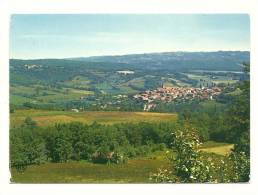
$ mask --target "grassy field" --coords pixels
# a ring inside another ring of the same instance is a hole
[[[232,77],[228,76],[217,76],[214,78],[209,75],[203,75],[191,73],[185,73],[183,74],[189,77],[187,78],[193,79],[197,81],[198,81],[197,87],[198,86],[203,82],[200,82],[200,80],[205,80],[205,83],[209,83],[222,84],[220,83],[227,84],[233,84],[239,81],[237,80],[233,80]]]
[[[39,166],[35,165],[28,167],[25,172],[21,173],[18,172],[14,169],[11,170],[12,174],[12,181],[16,183],[149,183],[149,177],[151,172],[153,173],[157,171],[161,167],[169,167],[167,158],[166,160],[165,152],[163,151],[161,152],[156,152],[150,155],[145,157],[141,157],[129,160],[126,164],[115,165],[115,164],[108,165],[102,164],[92,164],[94,163],[79,161],[81,162],[55,163],[50,163],[44,164]]]
[[[202,147],[201,146],[201,151],[209,153],[212,153],[222,155],[228,155],[233,148],[234,146],[234,144],[222,143],[215,142],[211,141],[204,143]]]
[[[73,121],[77,121],[85,123],[90,124],[95,121],[102,124],[109,124],[127,122],[138,122],[143,121],[148,122],[171,121],[175,121],[177,118],[177,114],[160,113],[138,112],[119,112],[115,111],[109,112],[97,111],[81,112],[77,113],[70,111],[56,111],[34,110],[17,110],[11,114],[11,126],[19,125],[24,121],[26,117],[30,117],[37,122],[38,126],[44,126],[53,125],[56,123],[64,123]]]
[[[10,102],[13,104],[18,105],[22,104],[26,102],[30,102],[35,101],[33,99],[24,97],[19,95],[11,95],[10,98]]]
[[[166,156],[166,151],[158,151],[144,157],[140,157],[128,160],[126,164],[115,165],[115,164],[108,165],[102,164],[94,164],[89,162],[81,161],[77,162],[59,163],[48,163],[46,164],[29,166],[24,172],[17,172],[15,168],[11,169],[12,177],[12,182],[19,183],[150,183],[149,177],[151,173],[155,173],[160,168],[169,168],[169,162]],[[221,155],[227,155],[230,151],[233,145],[224,143],[209,142],[204,144],[201,150],[207,153],[213,153]]]
[[[175,87],[175,86],[172,82],[166,81],[163,83],[164,88],[165,87]]]
[[[222,79],[220,80],[213,80],[213,83],[218,84],[222,83],[225,84],[233,84],[239,82],[236,80],[225,80],[227,79],[223,80]]]
[[[46,87],[38,85],[34,85],[29,87],[21,86],[11,86],[10,89],[10,100],[11,104],[16,105],[20,105],[26,102],[43,103],[57,102],[64,101],[74,100],[78,100],[81,98],[80,97],[89,95],[94,94],[92,91],[85,90],[81,90],[70,88],[66,88],[58,89],[52,88],[46,89]],[[38,93],[36,92],[36,88],[38,88]]]

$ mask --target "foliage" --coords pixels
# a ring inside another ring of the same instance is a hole
[[[24,125],[31,127],[35,127],[36,126],[36,122],[31,119],[33,118],[29,117],[26,117],[24,121]]]
[[[46,144],[39,133],[35,128],[34,123],[28,119],[27,119],[25,124],[21,127],[10,131],[10,156],[11,166],[16,167],[18,171],[19,170],[21,171],[25,170],[27,165],[34,164],[41,164],[47,161],[46,148]]]
[[[227,114],[231,114],[226,119],[228,120],[229,128],[227,136],[227,139],[231,141],[236,144],[236,150],[245,152],[245,153],[249,155],[250,151],[250,98],[250,85],[249,81],[245,81],[239,85],[239,86],[242,91],[241,95],[236,96],[230,107]],[[234,112],[233,117],[232,115]]]
[[[33,164],[41,164],[47,161],[52,162],[67,162],[73,160],[85,160],[97,163],[113,163],[118,164],[127,162],[127,158],[138,156],[143,156],[158,150],[164,150],[170,142],[169,129],[178,125],[175,123],[148,123],[144,122],[136,123],[125,123],[110,125],[102,125],[95,122],[90,125],[86,125],[79,122],[73,122],[65,124],[57,124],[53,127],[38,127],[34,121],[30,118],[26,118],[24,123],[22,126],[10,129],[11,166],[18,168]]]
[[[185,127],[184,129],[178,130],[172,133],[172,146],[177,156],[170,158],[171,162],[173,165],[172,169],[174,174],[171,174],[171,171],[165,170],[161,170],[156,174],[152,175],[152,181],[153,179],[157,182],[161,181],[164,182],[183,182],[185,183],[208,182],[212,180],[211,167],[212,166],[209,162],[204,160],[199,149],[200,143],[197,130],[189,127]]]
[[[233,166],[234,174],[232,178],[232,181],[235,182],[245,182],[249,181],[250,177],[250,157],[248,156],[243,152],[232,152],[232,153],[229,158],[233,162]]]
[[[243,152],[237,152],[233,151],[230,155],[225,157],[221,156],[220,157],[211,155],[208,156],[202,153],[199,148],[201,144],[196,130],[187,126],[183,129],[179,130],[172,133],[173,138],[172,147],[176,154],[176,157],[172,156],[170,159],[171,163],[171,169],[159,169],[158,172],[151,175],[150,179],[155,182],[170,183],[180,182],[189,183],[197,183],[210,182],[214,183],[227,182],[249,182],[250,166],[250,161],[248,156]]]
[[[14,167],[10,169],[12,177],[12,182],[19,183],[96,183],[105,183],[103,184],[112,183],[149,183],[148,177],[150,172],[154,172],[158,167],[166,167],[168,162],[165,156],[165,151],[157,151],[145,156],[140,156],[133,158],[129,158],[127,163],[123,163],[118,165],[111,163],[109,165],[105,164],[94,163],[81,160],[82,161],[71,161],[64,163],[47,163],[39,165],[32,165],[28,167],[26,171],[22,173],[18,172]]]

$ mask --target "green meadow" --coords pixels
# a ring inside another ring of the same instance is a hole
[[[153,182],[149,178],[151,173],[156,173],[159,168],[170,168],[170,163],[168,159],[167,151],[157,151],[148,155],[129,159],[127,163],[123,164],[95,164],[90,162],[84,161],[72,161],[65,163],[47,163],[45,164],[28,166],[28,168],[23,172],[19,172],[14,168],[11,169],[12,178],[11,181],[15,183],[149,183]],[[232,144],[212,142],[204,143],[201,150],[209,155],[216,155],[218,158],[229,154],[233,146]],[[169,155],[173,154],[173,152],[169,150]]]

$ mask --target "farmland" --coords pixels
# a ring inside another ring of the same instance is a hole
[[[69,122],[76,121],[88,124],[95,122],[93,121],[103,124],[109,124],[127,122],[135,122],[133,123],[142,122],[156,122],[177,121],[177,114],[169,113],[159,113],[137,112],[119,112],[109,111],[111,112],[94,111],[82,112],[76,113],[72,111],[57,111],[35,110],[18,110],[11,114],[11,126],[15,126],[20,124],[24,121],[26,117],[31,117],[35,121],[36,121],[39,126],[44,126],[53,125],[56,123],[65,123]]]
[[[80,99],[80,97],[90,95],[94,93],[92,91],[82,90],[71,88],[63,87],[65,88],[60,89],[48,87],[41,85],[34,85],[28,86],[18,85],[14,85],[10,87],[11,98],[11,103],[15,105],[21,105],[24,103],[28,102],[38,104],[49,103],[53,103],[65,101],[74,100]]]

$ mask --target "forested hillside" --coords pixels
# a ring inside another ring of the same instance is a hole
[[[138,54],[115,56],[102,56],[98,57],[78,58],[71,58],[74,60],[89,62],[104,62],[121,63],[125,63],[129,65],[135,65],[139,68],[157,69],[156,70],[162,69],[178,71],[195,70],[203,70],[236,71],[241,71],[242,69],[240,63],[244,61],[248,61],[250,56],[249,52],[235,51],[220,51],[216,52],[174,52],[154,53]]]

